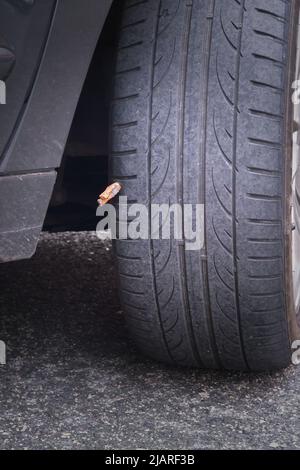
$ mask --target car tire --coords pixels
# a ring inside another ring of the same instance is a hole
[[[279,369],[291,364],[291,344],[299,335],[297,308],[293,299],[291,198],[292,194],[292,139],[293,125],[292,86],[295,70],[299,1],[266,0],[125,0],[123,6],[117,54],[112,106],[110,167],[113,180],[120,182],[130,203],[150,204],[177,203],[203,204],[205,219],[204,247],[200,250],[186,250],[186,240],[117,240],[115,246],[120,282],[120,295],[130,332],[141,351],[154,359],[181,366],[246,371]]]

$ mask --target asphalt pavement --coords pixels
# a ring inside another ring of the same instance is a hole
[[[100,242],[93,233],[44,234],[41,238],[36,255],[30,260],[0,266],[0,339],[7,344],[7,364],[0,367],[0,449],[272,449],[300,449],[300,368],[292,367],[282,372],[263,374],[224,373],[170,368],[142,357],[128,338],[119,301],[111,247],[110,242]]]

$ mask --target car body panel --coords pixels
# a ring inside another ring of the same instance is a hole
[[[5,81],[6,85],[7,102],[7,106],[0,106],[0,158],[2,159],[14,129],[26,105],[42,56],[52,20],[56,2],[55,0],[44,0],[41,2],[29,2],[0,0],[0,45],[1,49],[0,58],[0,79]]]
[[[47,37],[44,41],[44,48],[36,74],[29,93],[26,97],[0,160],[0,215],[1,219],[0,230],[0,261],[7,261],[28,258],[34,253],[52,192],[56,177],[56,170],[60,165],[66,142],[82,87],[100,34],[113,0],[90,0],[86,2],[79,0],[57,0],[49,11],[51,18]],[[10,111],[10,76],[7,80],[7,105],[1,105],[2,120]],[[12,7],[19,8],[23,0],[8,0]],[[38,2],[31,1],[32,4],[28,14],[32,13]],[[43,0],[50,6],[51,0]]]

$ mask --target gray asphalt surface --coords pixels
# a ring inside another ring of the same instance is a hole
[[[254,375],[200,371],[187,371],[166,367],[141,357],[127,338],[123,315],[120,309],[110,243],[101,242],[92,233],[43,234],[36,255],[32,260],[0,266],[1,297],[0,302],[1,320],[0,339],[7,341],[7,366],[0,366],[0,449],[239,449],[300,449],[300,369],[292,368],[280,373]]]

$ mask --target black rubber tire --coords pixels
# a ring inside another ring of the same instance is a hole
[[[291,79],[295,60],[296,24],[299,1],[285,0],[126,0],[124,4],[117,58],[112,116],[112,140],[111,167],[114,180],[122,182],[123,192],[131,202],[148,203],[205,203],[205,248],[201,251],[185,251],[184,241],[121,240],[116,242],[121,298],[131,334],[142,351],[153,358],[183,366],[245,370],[270,370],[287,366],[291,360],[291,342],[296,333],[296,315],[293,307],[290,259],[290,214],[285,201],[290,201]]]

